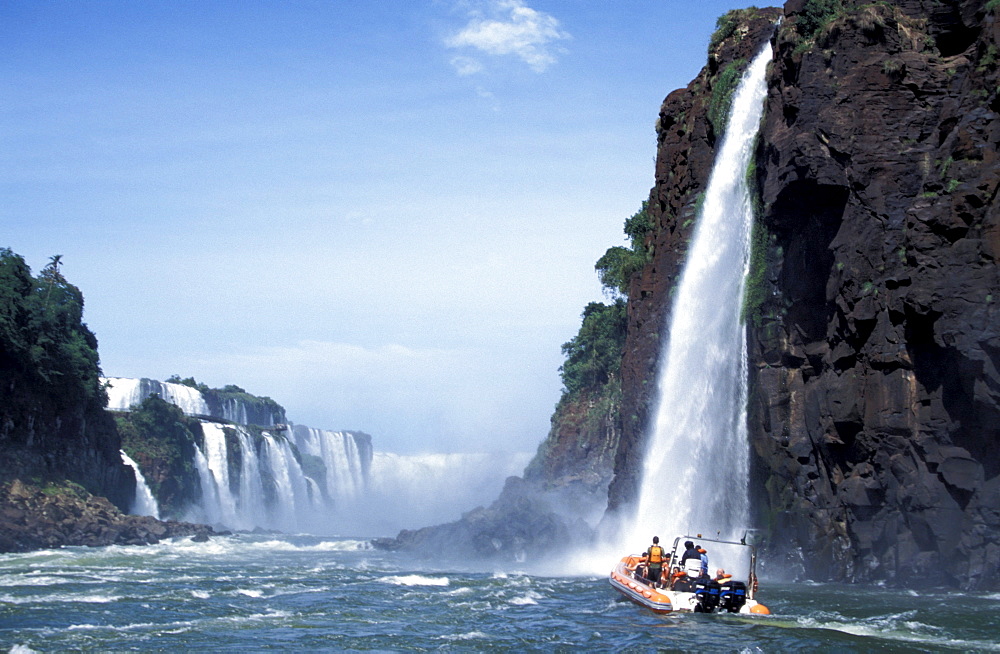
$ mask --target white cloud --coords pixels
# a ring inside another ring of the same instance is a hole
[[[481,72],[483,69],[483,64],[476,59],[464,56],[455,56],[450,62],[458,74],[462,76],[472,75]]]
[[[560,29],[558,19],[525,6],[522,0],[492,0],[489,9],[492,15],[489,19],[476,14],[462,30],[447,40],[447,46],[456,48],[471,47],[491,55],[515,55],[537,72],[542,72],[555,62],[558,49],[553,45],[556,41],[571,38],[568,33]]]

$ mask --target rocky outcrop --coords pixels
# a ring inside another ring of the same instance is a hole
[[[1000,322],[996,302],[1000,297],[1000,214],[996,196],[1000,181],[997,59],[1000,22],[985,2],[903,2],[868,4],[849,2],[811,33],[801,28],[808,2],[789,2],[778,34],[757,171],[763,200],[761,223],[766,230],[766,298],[751,329],[752,403],[751,429],[760,483],[757,505],[769,507],[759,516],[800,574],[843,580],[887,580],[902,584],[994,587],[1000,584]]]
[[[82,487],[69,483],[51,484],[43,488],[17,481],[0,485],[0,552],[18,552],[67,546],[90,546],[154,544],[168,538],[192,536],[199,540],[207,539],[213,532],[212,527],[172,521],[162,522],[151,517],[126,515],[121,512],[105,498],[89,494]]]

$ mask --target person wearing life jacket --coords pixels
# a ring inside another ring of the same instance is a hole
[[[653,536],[653,543],[645,553],[642,560],[647,563],[647,578],[655,584],[659,582],[661,575],[665,558],[665,553],[663,549],[659,544],[659,540],[658,536]]]
[[[709,569],[707,552],[703,547],[698,547],[697,550],[699,554],[699,558],[701,563],[701,571],[700,576],[703,578],[707,578]]]
[[[731,583],[732,579],[732,575],[728,573],[723,569],[719,568],[716,573],[714,580],[721,585],[727,584]]]

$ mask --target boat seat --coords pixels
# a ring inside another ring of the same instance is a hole
[[[690,558],[685,561],[684,569],[689,578],[697,578],[701,576],[701,563],[700,559],[694,559]]]

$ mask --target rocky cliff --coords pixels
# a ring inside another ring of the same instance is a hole
[[[903,0],[892,3],[846,3],[819,21],[809,22],[809,2],[788,2],[776,47],[757,171],[762,196],[763,300],[750,330],[753,393],[751,431],[759,471],[761,519],[804,575],[845,580],[888,580],[904,584],[994,587],[1000,582],[1000,335],[996,302],[1000,297],[1000,209],[998,205],[1000,127],[997,65],[1000,30],[996,1],[924,2]]]
[[[861,3],[848,0],[791,0],[783,8],[784,19],[774,36],[766,111],[753,170],[760,202],[746,305],[751,366],[750,429],[754,453],[752,491],[759,524],[769,536],[768,555],[785,570],[811,578],[996,588],[1000,561],[1000,457],[997,446],[1000,387],[996,303],[1000,290],[997,188],[999,184],[998,1]],[[628,334],[622,372],[625,421],[608,503],[612,513],[634,500],[660,345],[667,335],[669,297],[683,261],[699,195],[707,181],[719,132],[712,112],[729,68],[771,35],[771,12],[745,11],[721,21],[706,68],[688,87],[668,95],[660,111],[655,187],[648,203],[657,228],[650,238],[653,259],[631,282]]]

